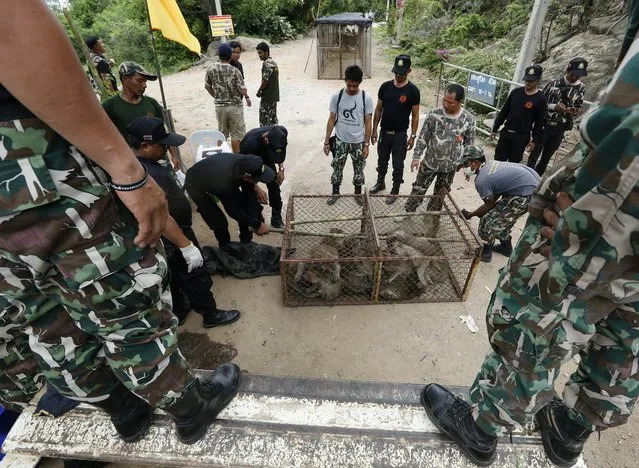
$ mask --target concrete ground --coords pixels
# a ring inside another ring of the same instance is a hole
[[[198,357],[207,346],[219,350],[223,359],[237,353],[233,361],[248,372],[289,376],[419,383],[436,382],[443,384],[470,386],[489,348],[484,321],[484,314],[500,268],[506,264],[506,257],[495,255],[493,262],[479,266],[467,302],[453,303],[289,308],[283,306],[280,277],[267,277],[250,280],[214,277],[214,293],[220,307],[237,308],[242,312],[241,320],[230,326],[206,330],[201,327],[200,317],[192,314],[180,331],[186,334],[183,341],[197,343],[187,355]],[[308,38],[272,47],[271,54],[280,67],[281,100],[278,110],[279,122],[289,130],[285,183],[281,186],[285,200],[292,194],[328,194],[330,190],[330,159],[323,154],[322,148],[330,96],[342,87],[342,81],[317,80],[314,48],[306,73],[304,69],[308,54],[314,45]],[[176,131],[188,135],[196,130],[217,128],[213,101],[204,89],[204,68],[200,66],[164,78],[166,98],[176,121]],[[639,420],[635,417],[625,426],[602,433],[600,442],[593,436],[587,445],[585,455],[588,466],[634,467],[639,453]],[[374,97],[381,82],[392,78],[389,56],[377,45],[373,54],[373,78],[364,80],[362,88]],[[453,184],[452,195],[461,208],[475,209],[481,202],[473,187],[458,173]],[[437,77],[416,69],[410,77],[422,91],[422,112],[433,105]],[[242,57],[249,92],[253,98],[259,85],[260,63],[254,50],[247,50]],[[195,229],[202,245],[217,245],[214,237],[198,215],[194,214]],[[245,109],[246,129],[258,127],[258,99],[254,98],[254,107]],[[376,149],[372,147],[365,173],[368,187],[375,183]],[[471,314],[475,318],[480,330],[473,335],[458,317]],[[281,245],[281,234],[271,234],[255,240],[273,245]],[[408,193],[414,177],[406,163],[405,182],[401,193]],[[345,172],[344,193],[350,191],[352,168],[348,162]],[[160,100],[158,84],[150,83],[148,94]],[[513,237],[518,236],[524,223],[520,219]],[[183,147],[183,153],[190,166],[188,144]],[[562,370],[564,382],[574,366]],[[237,240],[237,225],[231,221],[231,231]],[[478,221],[473,218],[471,224],[475,229]]]

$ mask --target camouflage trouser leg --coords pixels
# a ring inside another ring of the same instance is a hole
[[[88,395],[95,390],[92,385],[116,385],[116,377],[130,389],[153,405],[164,406],[172,402],[193,379],[188,365],[177,348],[177,319],[172,315],[166,259],[154,249],[139,250],[133,243],[137,228],[131,214],[117,203],[100,178],[100,173],[75,149],[38,119],[27,119],[17,122],[0,122],[0,148],[6,156],[0,163],[0,179],[9,183],[0,185],[0,257],[6,266],[0,279],[0,293],[7,302],[10,320],[30,335],[30,344],[48,375],[56,371],[76,383],[83,382],[80,391]],[[103,382],[85,381],[75,378],[72,372],[90,372],[102,354],[113,374]],[[76,325],[94,338],[71,343],[65,335],[72,332],[56,325],[64,306]],[[33,284],[40,294],[22,295],[26,284]],[[103,345],[97,352],[93,340]],[[89,352],[76,347],[89,346]],[[33,302],[28,308],[23,299]],[[50,360],[51,350],[57,354]],[[72,397],[60,387],[61,393]]]
[[[497,239],[504,241],[510,237],[512,228],[518,219],[528,212],[529,197],[519,196],[512,196],[514,197],[502,198],[497,201],[493,209],[484,215],[479,223],[478,234],[481,239],[491,244]]]
[[[259,114],[259,123],[261,127],[278,124],[277,111],[277,102],[266,102],[262,100],[260,103]]]
[[[418,173],[410,195],[405,206],[405,211],[414,212],[420,206],[428,189],[435,179],[435,183],[433,196],[430,200],[427,207],[429,211],[436,211],[441,210],[443,203],[442,199],[439,195],[443,189],[449,190],[453,180],[455,172],[438,172],[431,169],[422,162],[419,167]]]
[[[591,303],[567,298],[562,314],[542,310],[533,297],[509,287],[500,287],[493,293],[487,314],[487,329],[493,351],[486,358],[470,390],[470,398],[475,408],[474,415],[479,426],[488,433],[498,435],[521,429],[522,425],[554,396],[554,385],[562,364],[568,362],[576,353],[581,353],[582,362],[564,390],[564,401],[571,409],[570,418],[589,429],[602,429],[622,424],[627,420],[639,395],[639,375],[634,368],[639,357],[639,303],[619,305],[599,299]],[[589,314],[600,314],[612,310],[608,317],[593,324],[584,318]],[[497,284],[504,285],[507,272],[503,269]],[[505,303],[514,309],[514,301],[522,305],[516,310],[509,310]]]
[[[6,314],[4,310],[0,317],[1,324],[0,331],[2,335],[0,342],[0,404],[5,407],[19,412],[27,405],[44,384],[44,376],[40,370],[38,361],[28,345],[28,337],[12,324],[5,321]]]
[[[363,186],[365,181],[364,170],[366,162],[362,153],[362,144],[353,144],[342,142],[337,139],[335,155],[331,163],[333,170],[331,178],[331,183],[334,185],[341,185],[343,178],[343,169],[349,156],[351,157],[353,166],[353,186]]]
[[[73,318],[78,321],[86,332],[95,334],[104,340],[104,350],[107,362],[117,377],[129,389],[154,406],[164,407],[172,402],[192,379],[188,364],[177,347],[177,320],[171,311],[172,306],[169,285],[168,265],[165,258],[157,251],[149,249],[143,257],[122,269],[97,280],[77,291],[63,286],[62,300]],[[85,307],[91,307],[90,322],[81,320],[87,317]]]

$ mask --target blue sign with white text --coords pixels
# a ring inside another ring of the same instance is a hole
[[[496,87],[497,82],[494,78],[478,73],[471,73],[469,77],[467,92],[467,97],[474,100],[493,106],[495,101]]]

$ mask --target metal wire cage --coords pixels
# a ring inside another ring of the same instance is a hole
[[[317,79],[344,79],[343,73],[347,66],[354,64],[361,67],[366,77],[372,77],[372,19],[362,13],[350,13],[346,12],[335,15],[315,19],[317,43]]]
[[[465,301],[468,294],[481,251],[481,244],[461,215],[460,211],[448,193],[423,197],[399,196],[393,205],[385,204],[386,196],[370,196],[366,193],[362,195],[342,195],[334,205],[326,204],[330,196],[292,195],[289,199],[280,265],[284,302],[286,306]]]

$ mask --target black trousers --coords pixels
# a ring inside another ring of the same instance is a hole
[[[210,193],[204,189],[194,184],[187,184],[186,189],[192,200],[196,203],[198,211],[210,229],[212,229],[220,247],[223,247],[231,242],[227,217]],[[256,214],[261,211],[255,195],[253,184],[242,184],[241,188],[236,189],[234,196],[237,202],[244,211],[249,214]],[[246,243],[252,241],[252,233],[247,225],[238,222],[240,233],[240,241]]]
[[[520,163],[523,158],[523,154],[526,147],[530,141],[530,133],[513,133],[505,129],[501,130],[497,146],[495,150],[495,160],[502,161],[506,161],[516,163]]]
[[[539,142],[531,153],[528,160],[527,165],[535,170],[540,176],[543,175],[552,157],[563,141],[564,133],[563,129],[551,126],[545,126],[542,132],[541,137]],[[538,158],[541,154],[541,159]]]
[[[272,209],[273,212],[281,212],[283,204],[281,196],[280,186],[274,181],[267,185],[269,201],[269,205]],[[272,169],[277,173],[278,172],[274,164],[265,164]]]
[[[179,248],[166,239],[163,239],[165,247],[170,274],[170,288],[173,300],[173,313],[181,320],[189,312],[190,308],[201,314],[211,313],[217,311],[216,304],[211,288],[213,283],[210,275],[205,265],[190,272]],[[199,248],[199,243],[191,227],[181,227],[182,233]],[[188,299],[189,308],[186,299]]]
[[[378,181],[384,180],[388,170],[389,161],[392,154],[392,164],[393,168],[392,175],[393,184],[400,184],[404,182],[403,178],[404,170],[404,163],[407,152],[407,130],[399,131],[389,132],[381,128],[379,139],[377,144],[378,162],[377,168],[378,176]]]

